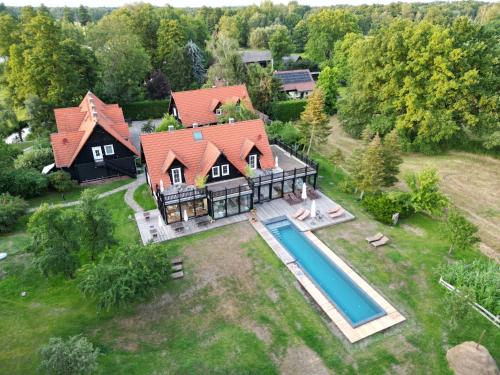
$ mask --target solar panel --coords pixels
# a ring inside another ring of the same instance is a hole
[[[298,83],[305,82],[311,82],[311,78],[308,71],[302,71],[300,72],[285,72],[275,73],[276,77],[282,80],[284,84]]]

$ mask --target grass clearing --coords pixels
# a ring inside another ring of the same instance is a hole
[[[416,171],[428,166],[436,167],[441,178],[440,186],[443,192],[450,196],[454,204],[465,212],[466,216],[479,227],[479,234],[483,243],[492,249],[498,260],[500,256],[500,232],[498,225],[500,218],[500,160],[489,156],[464,152],[449,152],[444,154],[430,156],[414,153],[404,154],[401,168],[400,181],[406,172]],[[329,139],[328,145],[340,148],[347,158],[353,150],[361,146],[361,141],[352,138],[344,132],[335,116],[331,120],[332,128],[332,133]],[[403,189],[405,188],[404,183],[400,182],[397,187]]]
[[[156,208],[156,204],[153,198],[152,197],[150,188],[148,184],[145,183],[141,185],[134,191],[133,197],[134,199],[142,208],[143,209],[147,211],[152,210]]]
[[[42,203],[55,204],[63,203],[68,202],[75,201],[79,199],[82,192],[86,189],[94,189],[100,194],[114,189],[130,183],[133,181],[129,178],[126,178],[103,183],[96,185],[78,185],[69,191],[63,193],[52,191],[50,191],[45,194],[44,195],[27,200],[28,204],[30,208],[37,207]]]

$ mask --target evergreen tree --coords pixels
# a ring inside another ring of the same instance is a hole
[[[339,76],[337,68],[326,67],[320,72],[317,83],[317,86],[321,88],[324,94],[325,98],[325,108],[327,113],[331,115],[336,112],[337,104],[338,88]]]
[[[358,188],[362,191],[373,192],[378,191],[383,184],[385,175],[383,153],[381,141],[380,137],[377,134],[373,139],[364,152],[362,157],[360,169],[357,181],[356,181]]]
[[[340,148],[336,147],[330,154],[329,158],[332,162],[334,169],[335,172],[337,168],[337,166],[338,166],[342,164],[345,160],[344,154],[342,152]]]
[[[301,120],[299,124],[299,130],[301,134],[302,142],[308,155],[313,147],[317,146],[321,142],[325,140],[330,134],[331,127],[329,123],[329,119],[324,110],[324,97],[321,89],[316,88],[308,98],[306,106],[301,115]]]
[[[66,22],[73,23],[75,20],[74,10],[66,6],[63,9],[63,14],[62,19],[66,21]]]
[[[96,260],[98,254],[102,252],[115,243],[113,236],[114,226],[111,216],[106,208],[99,203],[98,199],[98,195],[95,190],[87,189],[81,194],[80,203],[77,207],[77,211],[79,218],[78,222],[80,231],[82,247],[90,253],[90,257],[92,261]]]
[[[87,7],[80,5],[78,9],[78,19],[80,23],[82,26],[86,26],[91,20],[88,11]]]
[[[390,186],[394,185],[398,181],[397,176],[399,173],[399,166],[403,163],[402,154],[402,150],[398,134],[396,129],[393,129],[389,134],[384,137],[382,149],[383,153],[384,169],[384,186]]]
[[[198,85],[202,85],[204,81],[206,72],[204,59],[203,52],[194,42],[190,40],[185,47],[187,56],[191,66],[192,71],[192,75]]]
[[[222,85],[231,85],[240,84],[246,80],[246,68],[238,51],[238,45],[236,40],[228,38],[223,35],[218,35],[214,34],[207,44],[207,48],[214,58],[214,64],[209,67],[207,74],[207,86]]]
[[[158,41],[158,57],[160,62],[164,64],[167,60],[171,59],[174,52],[185,45],[187,41],[187,36],[179,21],[170,19],[162,19],[159,26],[157,35]]]

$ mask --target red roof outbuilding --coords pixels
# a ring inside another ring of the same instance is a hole
[[[84,98],[78,107],[62,108],[54,110],[58,132],[51,134],[51,142],[56,165],[58,168],[71,166],[93,131],[96,125],[100,125],[107,132],[138,156],[137,150],[129,140],[129,129],[127,123],[125,122],[122,110],[117,104],[104,104],[99,98],[89,91]]]
[[[186,127],[191,127],[195,124],[201,125],[216,124],[218,120],[215,112],[218,106],[224,104],[242,102],[248,109],[253,110],[253,108],[247,89],[245,85],[237,85],[235,86],[228,86],[177,92],[172,92],[171,96],[177,110],[177,116],[180,122]]]

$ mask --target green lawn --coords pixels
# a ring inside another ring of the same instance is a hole
[[[72,190],[63,193],[52,191],[50,191],[43,195],[38,197],[33,198],[28,200],[29,207],[38,207],[42,203],[56,204],[61,203],[78,200],[83,190],[90,188],[95,190],[99,193],[103,193],[108,191],[130,183],[131,183],[133,179],[127,178],[95,185],[84,185],[86,186],[79,185],[75,186]]]
[[[23,231],[24,219],[12,235],[0,237],[0,248],[13,253],[0,267],[0,298],[0,373],[21,374],[36,372],[39,360],[36,350],[52,336],[66,336],[83,333],[101,349],[100,366],[103,373],[149,374],[154,373],[187,373],[272,374],[292,368],[303,373],[315,373],[311,366],[326,366],[330,371],[341,374],[375,374],[398,373],[421,374],[450,374],[445,357],[446,349],[463,341],[478,339],[482,331],[487,330],[483,343],[498,362],[500,355],[500,332],[476,312],[453,327],[445,315],[445,289],[437,284],[436,266],[454,259],[470,260],[482,255],[472,251],[447,254],[448,244],[443,238],[441,224],[425,216],[416,216],[395,227],[385,226],[373,220],[362,211],[352,195],[340,193],[336,187],[340,177],[323,162],[319,181],[323,190],[357,216],[356,220],[318,231],[317,235],[349,263],[378,290],[407,318],[406,322],[353,345],[349,344],[317,308],[300,292],[292,275],[247,223],[235,224],[163,244],[173,256],[183,255],[187,274],[183,280],[168,283],[157,290],[153,299],[119,311],[98,312],[93,301],[82,299],[74,280],[44,279],[30,267],[30,256],[21,250],[29,240]],[[115,237],[123,244],[140,241],[131,210],[123,202],[124,192],[102,199],[109,209],[116,224]],[[391,238],[391,245],[373,251],[365,242],[364,237],[381,230]],[[28,297],[20,297],[20,291],[28,291]]]
[[[154,200],[151,194],[151,192],[150,188],[148,184],[144,183],[145,184],[140,185],[134,192],[133,196],[135,201],[146,211],[151,210],[156,208],[156,205]]]

